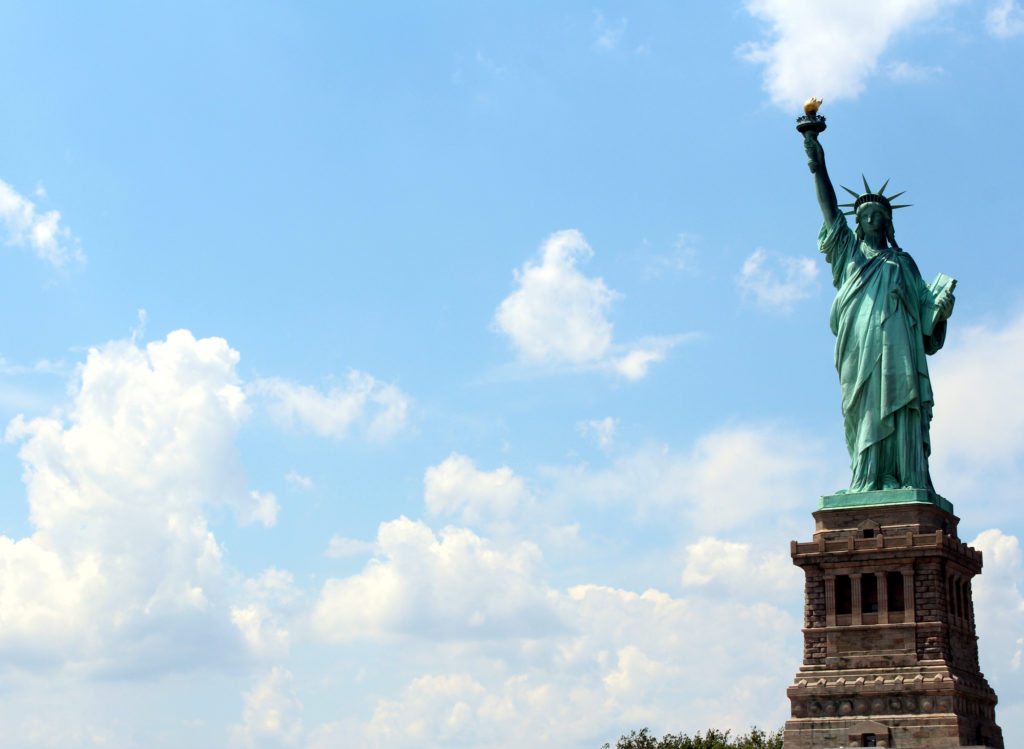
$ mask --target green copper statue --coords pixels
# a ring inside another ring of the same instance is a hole
[[[928,467],[933,396],[925,357],[938,351],[945,341],[946,321],[953,309],[955,281],[941,273],[932,285],[925,284],[914,260],[896,244],[892,211],[905,206],[891,204],[892,197],[883,195],[888,182],[874,192],[863,179],[865,193],[859,194],[844,187],[855,199],[848,214],[855,216],[856,229],[851,231],[837,201],[818,136],[824,129],[824,118],[816,114],[819,101],[811,99],[805,107],[806,116],[798,119],[824,222],[817,242],[831,268],[836,294],[830,313],[830,327],[836,336],[835,359],[841,387],[846,442],[851,461],[852,475],[848,493],[907,488],[934,492]]]

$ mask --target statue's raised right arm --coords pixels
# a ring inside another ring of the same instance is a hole
[[[818,133],[808,131],[804,133],[804,144],[808,159],[808,166],[814,177],[818,202],[827,226],[831,226],[840,214],[836,194],[827,172],[823,148],[818,140]]]

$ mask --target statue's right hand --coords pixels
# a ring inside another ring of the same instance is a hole
[[[808,132],[804,134],[804,142],[805,148],[808,158],[808,167],[812,173],[816,173],[818,169],[824,162],[824,153],[815,133]]]

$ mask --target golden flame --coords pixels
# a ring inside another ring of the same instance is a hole
[[[803,109],[806,115],[812,116],[816,114],[822,103],[822,99],[811,96],[803,105]]]

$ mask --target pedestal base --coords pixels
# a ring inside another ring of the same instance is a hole
[[[791,702],[791,719],[785,724],[784,749],[834,749],[838,747],[873,746],[906,749],[949,749],[978,746],[1003,748],[1001,732],[995,721],[996,696],[979,670],[970,580],[981,571],[982,555],[956,538],[958,519],[932,493],[909,490],[823,497],[821,509],[814,513],[816,528],[813,542],[791,544],[792,561],[806,572],[803,663],[787,692]],[[895,502],[870,502],[883,496]]]

